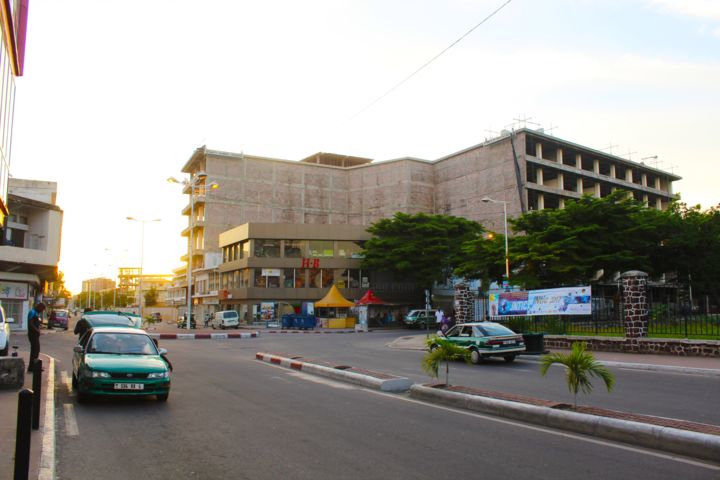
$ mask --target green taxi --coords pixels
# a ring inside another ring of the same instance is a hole
[[[119,395],[142,396],[155,395],[159,401],[168,401],[171,383],[169,363],[163,358],[167,353],[166,349],[158,348],[152,338],[143,330],[124,327],[94,327],[83,335],[73,350],[72,372],[72,385],[77,394],[78,401],[83,402],[91,395],[101,395],[114,396]]]
[[[476,322],[470,323],[458,324],[449,329],[445,334],[438,332],[439,338],[443,338],[457,345],[467,348],[470,352],[470,359],[473,364],[481,363],[483,359],[490,357],[501,357],[507,362],[513,362],[518,354],[525,351],[524,338],[508,328],[498,323],[490,322]],[[436,344],[430,343],[430,350],[437,348]]]

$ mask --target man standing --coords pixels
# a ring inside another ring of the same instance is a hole
[[[33,309],[31,309],[28,315],[28,337],[31,346],[29,363],[28,368],[28,372],[32,372],[32,367],[39,356],[40,350],[40,331],[41,323],[40,316],[44,311],[46,307],[44,303],[38,302]]]

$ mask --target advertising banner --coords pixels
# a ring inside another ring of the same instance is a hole
[[[505,316],[567,315],[588,315],[592,314],[591,291],[591,286],[574,287],[538,290],[491,293],[489,297],[489,313],[490,317]]]

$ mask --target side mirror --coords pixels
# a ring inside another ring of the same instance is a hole
[[[158,349],[159,355],[164,356],[168,354],[167,349],[163,348],[160,348]]]
[[[13,317],[8,317],[10,318],[6,318],[6,323],[15,323],[15,322]]]
[[[82,353],[84,352],[84,348],[80,345],[77,345],[73,347],[73,351],[76,353]]]

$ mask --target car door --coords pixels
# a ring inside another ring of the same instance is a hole
[[[88,342],[92,332],[87,330],[82,336],[77,346],[83,347],[81,352],[79,352],[74,350],[73,355],[73,359],[72,363],[73,369],[73,373],[77,379],[78,370],[79,371],[84,361],[84,357]]]

